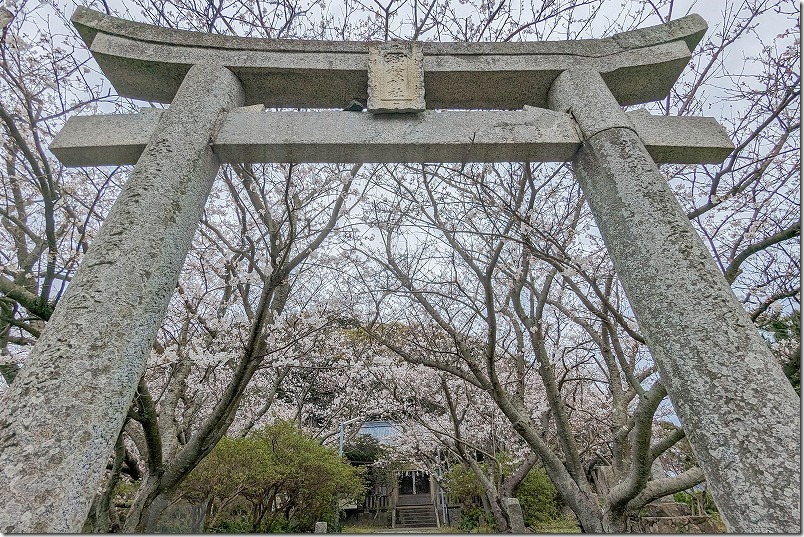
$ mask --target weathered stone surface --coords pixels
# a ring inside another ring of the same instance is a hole
[[[327,533],[327,522],[322,522],[320,521],[315,523],[314,529],[314,533]]]
[[[620,33],[612,36],[612,40],[625,49],[636,49],[646,47],[658,42],[669,42],[680,39],[684,40],[691,50],[695,48],[707,30],[707,22],[696,13],[682,18],[670,21],[665,24]]]
[[[518,499],[514,497],[507,497],[503,499],[504,507],[508,516],[511,532],[517,534],[530,533],[525,524],[522,508]]]
[[[118,165],[135,164],[144,151],[147,144],[158,127],[163,110],[156,108],[142,108],[137,114],[114,114],[99,116],[72,116],[50,145],[51,152],[64,163],[69,166]]]
[[[551,107],[560,111],[571,108],[587,139],[572,164],[629,300],[698,461],[728,529],[742,533],[800,532],[800,453],[801,431],[800,401],[750,319],[735,296],[633,129],[627,123],[595,132],[600,117],[609,114],[625,123],[612,98],[603,109],[590,110],[579,103],[605,102],[606,87],[599,75],[589,70],[574,70],[563,73],[551,91]]]
[[[422,44],[417,42],[389,42],[369,45],[368,80],[368,97],[367,110],[372,113],[400,113],[421,112],[425,111],[424,76]]]
[[[410,117],[376,117],[371,114],[327,111],[313,112],[267,112],[239,109],[226,114],[220,130],[214,137],[212,148],[223,162],[435,162],[570,161],[580,147],[580,138],[569,115],[549,110],[528,107],[521,111],[427,112]],[[72,117],[49,148],[64,164],[70,166],[135,164],[159,120],[160,110],[146,109],[141,114]],[[734,148],[724,129],[712,118],[652,116],[643,110],[626,113],[627,119],[643,140],[655,162],[692,163],[720,163]]]
[[[238,77],[244,86],[246,103],[285,107],[343,108],[353,97],[365,103],[368,84],[368,43],[251,39],[165,29],[111,17],[79,6],[72,19],[104,73],[121,95],[155,102],[170,102],[184,75],[192,64],[212,62],[228,66]],[[525,105],[546,106],[548,89],[560,72],[573,66],[588,65],[600,71],[619,102],[624,105],[649,102],[664,97],[686,65],[695,46],[706,28],[706,23],[695,14],[667,24],[602,39],[549,42],[506,43],[423,43],[425,92],[429,108],[474,108],[517,109]]]
[[[593,471],[594,481],[594,485],[597,492],[602,498],[609,494],[611,490],[617,483],[615,477],[613,468],[609,465],[595,466]]]
[[[189,72],[171,107],[160,116],[159,124],[80,267],[16,379],[2,397],[0,417],[0,532],[79,532],[122,425],[178,277],[219,165],[208,142],[222,110],[242,104],[242,91],[237,78],[221,66],[196,66]]]

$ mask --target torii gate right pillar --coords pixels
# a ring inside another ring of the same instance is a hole
[[[583,145],[573,160],[574,169],[665,386],[684,425],[693,450],[729,531],[744,533],[800,532],[800,401],[750,319],[738,301],[627,118],[597,70],[574,68],[563,72],[550,89],[549,102],[551,109],[570,112],[582,131]]]

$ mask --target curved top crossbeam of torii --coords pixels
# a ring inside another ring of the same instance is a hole
[[[71,19],[104,73],[121,96],[158,102],[170,102],[192,64],[213,62],[226,66],[241,80],[245,93],[245,104],[264,104],[270,107],[316,108],[341,108],[353,98],[366,99],[369,42],[343,42],[245,38],[169,29],[123,20],[79,6]],[[430,109],[517,109],[525,105],[546,107],[548,90],[557,76],[570,67],[587,65],[598,70],[621,105],[646,103],[664,98],[691,58],[691,52],[707,30],[707,23],[698,15],[690,15],[662,25],[621,33],[605,39],[504,43],[423,43],[426,100]]]
[[[701,16],[691,15],[663,25],[617,34],[606,39],[509,43],[422,43],[423,96],[430,111],[380,116],[321,110],[309,114],[242,109],[225,113],[212,145],[221,162],[429,162],[570,161],[581,145],[581,138],[569,114],[547,109],[548,93],[559,74],[571,68],[588,67],[598,71],[621,106],[663,99],[682,71],[707,27]],[[366,102],[369,83],[369,49],[378,43],[241,38],[162,28],[120,19],[80,7],[71,18],[103,71],[121,96],[170,103],[192,64],[220,64],[235,74],[243,86],[245,105],[304,108],[341,108],[353,98]],[[51,145],[52,152],[67,166],[136,164],[161,117],[158,110],[146,108],[140,114],[73,117]],[[712,118],[653,116],[641,111],[628,113],[630,123],[642,139],[654,161],[689,164],[721,162],[734,148],[724,129]],[[475,109],[440,114],[432,109]]]

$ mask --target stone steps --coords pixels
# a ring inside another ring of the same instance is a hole
[[[396,509],[396,528],[432,528],[437,526],[437,522],[433,506],[431,505],[417,505],[415,506],[398,506]]]

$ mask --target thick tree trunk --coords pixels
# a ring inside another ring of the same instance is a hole
[[[510,421],[514,428],[534,452],[538,454],[542,461],[546,472],[562,499],[575,513],[584,532],[591,533],[601,533],[607,531],[607,526],[604,521],[602,510],[584,475],[577,476],[578,482],[570,474],[564,464],[539,435],[527,416],[514,406],[511,401],[497,394],[493,394],[496,403]]]
[[[162,491],[160,484],[160,478],[151,474],[144,478],[136,495],[134,501],[127,514],[123,531],[126,533],[144,533],[148,520],[150,517],[149,513],[151,506],[156,498]]]
[[[184,479],[213,448],[228,429],[232,422],[246,386],[258,368],[264,353],[264,338],[263,333],[266,324],[284,309],[287,296],[286,285],[272,281],[267,283],[263,291],[257,311],[257,317],[251,330],[249,342],[235,372],[234,379],[230,384],[213,412],[207,419],[196,434],[168,460],[164,460],[144,481],[136,496],[125,525],[125,531],[142,533],[152,527]]]
[[[501,498],[497,495],[489,498],[489,503],[493,517],[497,526],[497,531],[502,533],[510,530],[510,524],[507,515],[501,504]]]

